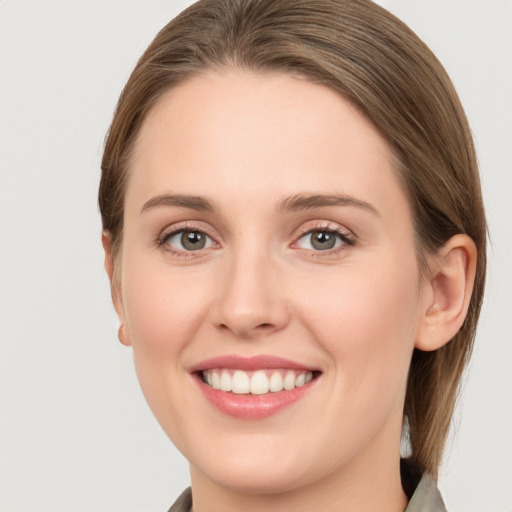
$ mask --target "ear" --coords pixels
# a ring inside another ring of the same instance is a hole
[[[458,234],[449,239],[431,259],[429,265],[432,277],[429,282],[424,285],[423,302],[423,311],[415,342],[415,347],[424,351],[434,351],[447,343],[457,334],[463,323],[467,313],[472,293],[475,277],[477,254],[476,246],[468,235]]]
[[[110,283],[112,301],[115,309],[120,321],[118,336],[121,343],[127,346],[131,345],[129,334],[129,331],[126,325],[125,315],[119,280],[115,278],[116,272],[116,268],[112,251],[112,238],[110,233],[103,231],[102,234],[102,243],[105,255],[104,262],[104,266],[108,276]]]

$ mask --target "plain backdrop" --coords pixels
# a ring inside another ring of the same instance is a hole
[[[130,350],[117,343],[117,325],[103,268],[96,197],[103,141],[118,95],[136,60],[160,27],[191,2],[176,0],[4,0],[0,1],[1,66],[1,194],[0,511],[5,512],[122,512],[165,511],[188,483],[187,465],[153,418],[138,388]],[[431,46],[450,73],[465,106],[476,139],[492,241],[487,295],[473,360],[469,369],[440,479],[441,489],[451,512],[510,512],[512,508],[511,336],[512,332],[512,3],[508,0],[381,0],[382,4],[403,19]]]

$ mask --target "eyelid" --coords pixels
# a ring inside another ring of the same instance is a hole
[[[294,235],[294,239],[300,238],[300,237],[313,231],[330,231],[342,234],[348,238],[355,239],[355,235],[352,231],[336,222],[330,221],[315,220],[313,221],[307,222],[298,229]]]

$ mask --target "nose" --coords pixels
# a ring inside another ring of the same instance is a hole
[[[249,340],[268,335],[282,330],[289,323],[289,305],[287,301],[283,278],[276,262],[272,260],[271,256],[260,252],[239,250],[238,254],[233,254],[224,270],[222,288],[217,302],[213,309],[213,320],[217,327],[233,334],[239,339]]]

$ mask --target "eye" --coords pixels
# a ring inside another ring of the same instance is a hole
[[[164,237],[162,243],[167,245],[176,250],[181,251],[196,251],[209,248],[213,243],[212,239],[207,235],[201,231],[195,230],[181,230],[171,233]]]
[[[318,251],[327,251],[336,249],[346,243],[351,245],[352,243],[350,239],[344,234],[332,229],[316,229],[308,232],[303,235],[298,239],[297,244],[301,249],[304,249]]]

